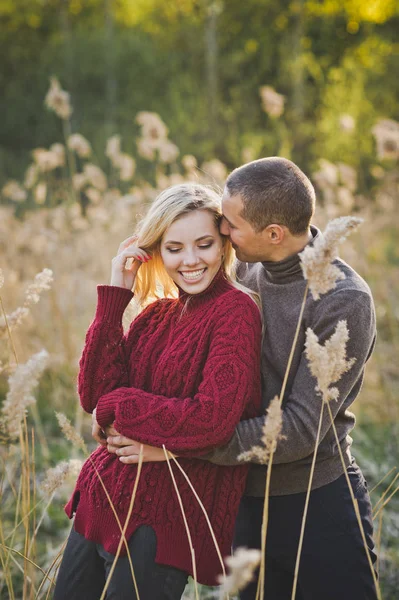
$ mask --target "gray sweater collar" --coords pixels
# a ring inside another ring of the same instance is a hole
[[[297,253],[277,262],[269,261],[261,262],[267,273],[269,281],[277,284],[281,283],[284,284],[303,279],[303,276],[300,261],[299,254]],[[321,234],[320,230],[315,226],[311,226],[312,240],[307,244],[312,246],[314,242]]]

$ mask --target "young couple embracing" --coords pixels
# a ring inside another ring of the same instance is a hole
[[[111,285],[99,285],[96,315],[88,330],[80,364],[79,393],[83,410],[93,414],[93,436],[101,443],[84,465],[65,512],[75,518],[57,580],[54,600],[99,600],[121,539],[120,524],[125,524],[136,479],[141,447],[143,464],[125,534],[141,600],[180,600],[189,575],[194,575],[189,540],[170,469],[177,484],[194,547],[197,580],[204,585],[215,585],[222,568],[204,514],[181,470],[166,461],[163,446],[174,455],[192,483],[208,515],[223,558],[235,547],[260,548],[266,466],[241,462],[238,456],[261,443],[268,404],[280,394],[306,286],[298,254],[323,234],[311,224],[315,203],[314,187],[304,173],[288,159],[273,157],[253,161],[230,173],[222,197],[208,187],[191,182],[167,189],[155,200],[133,236],[123,242],[112,262]],[[369,288],[359,275],[339,258],[334,263],[346,276],[316,302],[309,293],[283,400],[282,436],[277,443],[271,473],[264,599],[290,600],[300,531],[322,403],[305,355],[305,332],[309,326],[323,343],[332,335],[338,322],[345,319],[349,332],[347,355],[356,361],[337,383],[339,398],[330,405],[347,472],[359,510],[371,559],[375,562],[370,501],[364,477],[351,454],[351,432],[356,420],[348,409],[360,392],[366,363],[375,343],[375,312]],[[329,415],[322,422],[299,571],[296,600],[374,600],[377,595]],[[124,543],[105,597],[109,600],[134,600],[137,596]],[[143,309],[124,334],[121,318],[133,295]],[[241,600],[256,599],[257,578],[241,591]]]

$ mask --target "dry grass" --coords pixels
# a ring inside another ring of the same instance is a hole
[[[47,498],[39,487],[46,471],[71,452],[66,447],[61,457],[53,440],[59,433],[49,433],[56,426],[50,423],[46,405],[51,405],[51,412],[63,410],[74,417],[73,432],[89,437],[89,424],[83,417],[75,395],[71,393],[84,333],[92,316],[96,284],[108,282],[110,260],[121,240],[131,234],[138,216],[161,188],[187,179],[222,184],[227,170],[219,161],[211,161],[197,169],[196,157],[188,156],[177,162],[178,150],[168,138],[166,127],[158,117],[142,112],[138,121],[142,129],[139,148],[142,157],[154,162],[155,179],[149,183],[140,179],[133,159],[122,152],[120,139],[111,138],[105,150],[110,169],[105,173],[92,163],[90,143],[71,135],[67,97],[57,88],[49,101],[61,111],[65,137],[63,146],[36,153],[24,184],[8,185],[2,195],[18,204],[24,202],[37,208],[18,219],[12,206],[0,206],[0,248],[5,265],[0,277],[0,335],[4,342],[0,351],[0,384],[6,392],[6,381],[45,346],[51,360],[43,377],[50,382],[44,399],[37,403],[32,389],[18,389],[16,393],[21,406],[16,437],[4,426],[1,432],[0,458],[2,466],[0,472],[1,511],[0,516],[0,596],[4,591],[10,599],[34,600],[49,597],[62,554],[65,535],[57,538],[55,532],[63,522],[62,505],[71,488],[72,480],[65,471]],[[375,297],[379,327],[379,343],[367,372],[362,394],[361,415],[379,425],[399,421],[399,404],[397,396],[399,336],[398,320],[399,282],[397,275],[399,260],[396,239],[398,216],[396,208],[397,174],[393,168],[380,168],[372,199],[357,195],[351,172],[350,181],[336,189],[320,171],[339,167],[323,164],[317,177],[323,198],[316,216],[317,224],[323,228],[329,220],[351,211],[365,219],[362,228],[345,244],[343,255],[368,281]],[[381,489],[385,486],[374,506],[377,549],[383,544],[383,516],[398,491],[396,472],[391,469],[379,483]],[[262,536],[263,551],[266,545],[268,498],[266,493]],[[118,519],[122,543],[127,544],[124,534],[125,526]],[[283,397],[290,367],[290,357],[280,398]],[[197,600],[201,595],[201,587],[195,584],[193,593]],[[321,411],[328,410],[328,403],[321,399]],[[261,582],[264,578],[265,566],[262,559]],[[51,269],[54,283],[44,269]],[[192,547],[193,567],[195,573],[195,553]],[[301,550],[299,546],[297,566],[298,572]],[[267,490],[271,472],[271,465],[268,471]],[[126,310],[127,321],[133,315]],[[263,599],[262,584],[258,594]],[[81,453],[89,453],[82,445]],[[306,510],[302,530],[306,522]]]

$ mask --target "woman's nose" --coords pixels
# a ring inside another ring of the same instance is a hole
[[[191,251],[187,251],[184,256],[183,259],[183,263],[184,265],[189,266],[197,264],[199,260],[197,254],[193,250]]]

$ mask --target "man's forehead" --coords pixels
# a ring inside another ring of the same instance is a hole
[[[228,188],[225,188],[222,197],[222,203],[227,206],[231,209],[234,208],[238,211],[242,211],[241,210],[243,206],[243,202],[240,194],[237,194],[231,195],[227,189]]]

